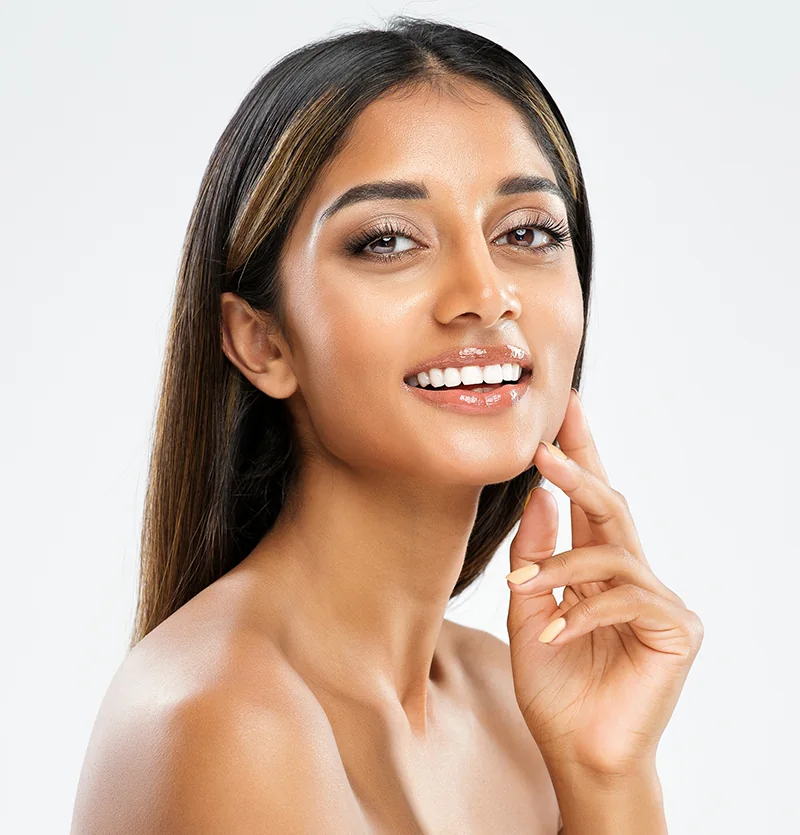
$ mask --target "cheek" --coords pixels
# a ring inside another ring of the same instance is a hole
[[[403,334],[408,331],[395,305],[388,304],[373,293],[362,289],[357,292],[325,292],[308,299],[302,310],[294,311],[292,316],[297,350],[301,394],[314,432],[325,448],[352,462],[369,449],[371,459],[387,435],[386,428],[402,385],[403,357],[399,354],[404,344]]]
[[[548,379],[547,386],[563,384],[565,375],[571,378],[583,334],[584,320],[582,286],[574,263],[568,267],[559,267],[551,273],[539,276],[524,299],[523,306],[522,328],[531,348],[538,353],[544,353],[542,358]]]
[[[555,297],[549,301],[548,331],[546,339],[542,342],[544,353],[543,366],[546,370],[542,384],[545,388],[548,419],[543,429],[546,438],[555,437],[561,427],[568,403],[577,358],[583,335],[584,321],[582,289],[576,273],[574,279],[564,283]]]
[[[553,305],[556,336],[555,344],[558,350],[559,366],[566,365],[566,372],[571,380],[582,338],[584,325],[583,296],[579,280],[576,274],[573,280],[569,281]]]

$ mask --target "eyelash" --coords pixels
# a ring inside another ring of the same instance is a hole
[[[414,238],[411,230],[391,220],[387,220],[370,227],[346,243],[346,251],[353,256],[386,262],[397,260],[415,251],[414,249],[405,250],[395,253],[372,253],[363,251],[368,244],[373,243],[382,237],[393,237],[400,236]],[[516,223],[497,236],[501,238],[518,229],[531,228],[544,232],[553,240],[549,245],[534,247],[522,247],[512,246],[513,249],[528,250],[539,253],[564,248],[570,236],[566,222],[562,221],[556,223],[546,216],[529,214],[521,223]]]

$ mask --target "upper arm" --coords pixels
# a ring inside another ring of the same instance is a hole
[[[121,720],[98,744],[82,780],[72,831],[73,835],[102,832],[106,835],[220,835],[274,832],[291,833],[320,832],[347,835],[364,831],[363,817],[352,793],[333,738],[315,718],[298,714],[296,708],[272,709],[244,704],[216,693],[194,698],[151,717],[144,713]]]

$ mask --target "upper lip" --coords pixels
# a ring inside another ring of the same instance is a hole
[[[472,365],[483,366],[508,363],[519,364],[523,370],[532,370],[532,365],[529,353],[522,348],[508,344],[495,346],[469,346],[450,350],[425,360],[414,366],[405,373],[404,380],[420,372],[435,368],[443,369],[449,367],[459,368]]]

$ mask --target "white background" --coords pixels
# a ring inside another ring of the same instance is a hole
[[[79,771],[96,710],[126,647],[133,613],[139,528],[157,386],[182,238],[207,159],[221,131],[256,78],[291,48],[360,23],[377,23],[393,12],[429,16],[473,29],[512,49],[538,74],[561,108],[578,146],[596,231],[596,274],[584,387],[588,416],[613,486],[627,496],[652,568],[705,622],[705,640],[658,753],[670,835],[800,831],[796,800],[798,731],[797,642],[798,537],[792,527],[798,503],[798,222],[797,5],[788,2],[382,3],[150,2],[7,2],[0,13],[2,305],[2,537],[2,755],[0,831],[13,834],[67,832]],[[479,582],[449,608],[447,617],[506,637],[508,543]],[[568,504],[556,489],[562,514],[559,550],[568,549]]]

